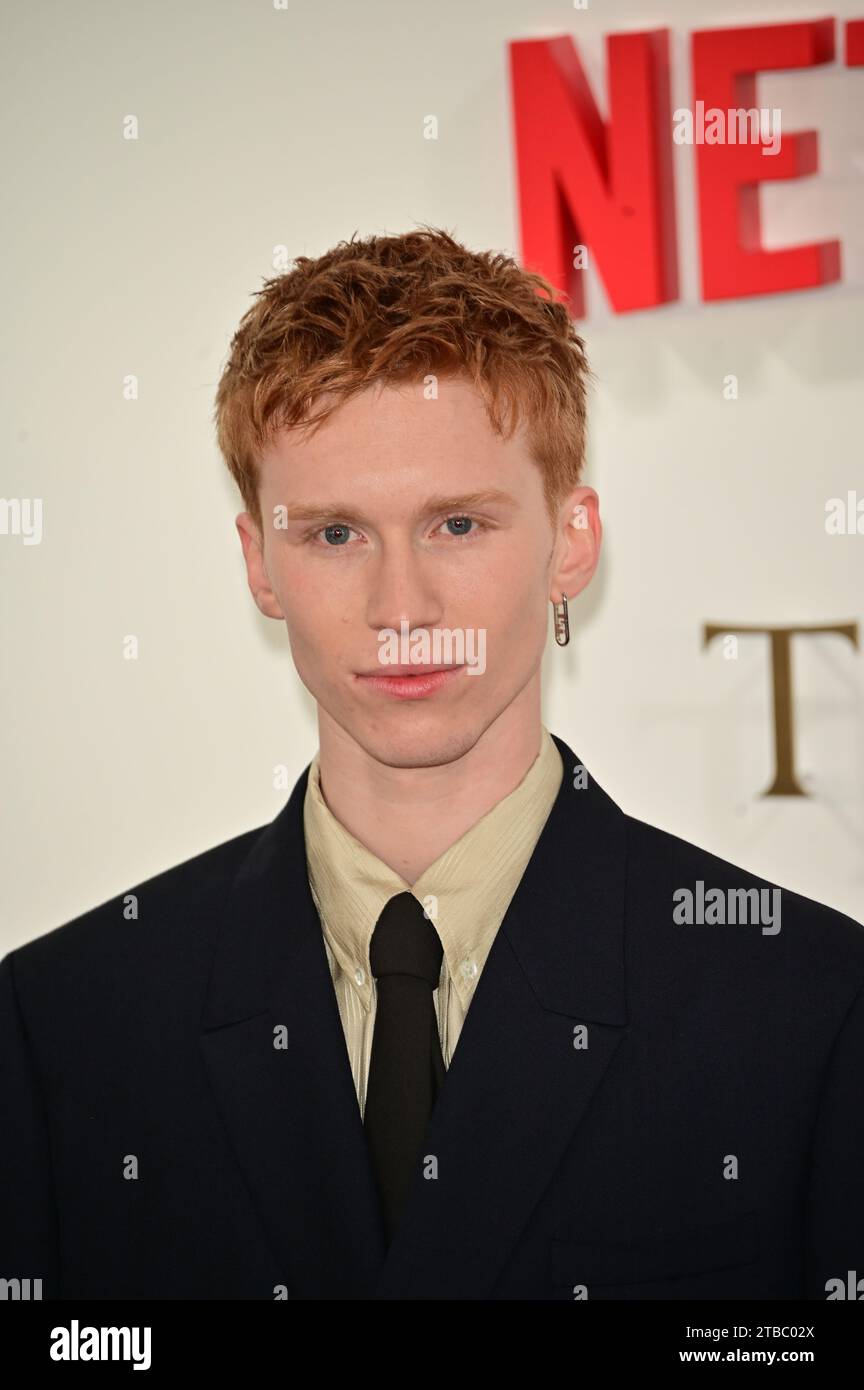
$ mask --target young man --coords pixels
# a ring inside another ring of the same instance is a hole
[[[406,1299],[828,1299],[864,1268],[864,932],[857,923],[625,815],[541,719],[540,672],[552,603],[560,640],[566,640],[566,603],[591,580],[602,535],[596,493],[582,483],[587,361],[566,309],[507,257],[471,253],[443,232],[427,230],[342,244],[266,283],[235,336],[217,397],[218,439],[246,504],[237,521],[252,595],[261,612],[285,624],[299,676],[318,703],[320,748],[276,819],[140,885],[10,954],[2,963],[0,1275],[43,1280],[44,1297]]]

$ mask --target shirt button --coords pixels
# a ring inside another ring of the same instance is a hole
[[[362,986],[364,984],[366,976],[364,971],[362,968],[358,968],[355,972],[355,980],[358,986]]]
[[[461,964],[461,972],[465,978],[470,979],[476,976],[477,972],[477,965],[475,961],[467,957]]]

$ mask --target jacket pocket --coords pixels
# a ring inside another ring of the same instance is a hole
[[[750,1264],[759,1257],[757,1214],[751,1211],[718,1223],[650,1237],[640,1237],[625,1241],[579,1241],[552,1237],[550,1251],[550,1272],[554,1287],[585,1285],[589,1288],[615,1284],[626,1285],[671,1279]]]

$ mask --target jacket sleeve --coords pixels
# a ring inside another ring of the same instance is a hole
[[[57,1225],[48,1131],[42,1094],[16,992],[12,953],[0,961],[0,1279],[31,1280],[30,1298],[36,1297],[32,1280],[42,1279],[41,1298],[59,1298]]]
[[[864,986],[850,1006],[833,1047],[822,1092],[814,1137],[808,1188],[805,1231],[805,1298],[824,1300],[839,1293],[838,1285],[829,1281],[842,1281],[846,1296],[864,1300]]]

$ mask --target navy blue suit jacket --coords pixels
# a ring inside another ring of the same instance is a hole
[[[864,929],[850,918],[784,889],[779,933],[751,924],[681,924],[672,920],[677,889],[767,888],[766,881],[625,814],[593,780],[574,788],[575,753],[556,738],[566,769],[560,792],[488,956],[431,1120],[403,1223],[388,1251],[323,938],[307,879],[302,816],[307,768],[277,818],[128,890],[138,898],[138,919],[126,920],[122,894],[9,954],[0,965],[0,1278],[42,1278],[45,1298],[294,1299],[826,1299],[834,1281],[864,1275]]]

